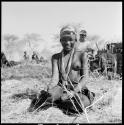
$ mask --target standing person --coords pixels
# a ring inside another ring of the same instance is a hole
[[[78,103],[83,103],[85,107],[91,104],[94,98],[94,93],[89,91],[87,87],[86,86],[86,82],[88,75],[87,57],[87,53],[82,51],[77,50],[75,44],[77,41],[77,35],[76,28],[72,26],[68,25],[64,27],[63,27],[60,32],[60,42],[63,48],[63,50],[59,53],[54,54],[52,57],[51,62],[52,60],[52,78],[50,84],[49,84],[47,92],[43,90],[40,95],[39,98],[44,101],[38,101],[41,103],[42,103],[47,99],[45,98],[49,98],[48,101],[51,102],[53,101],[55,103],[59,100],[64,105],[68,99],[69,104],[66,108],[68,107],[68,108],[72,107],[70,105],[73,105],[74,107],[74,104],[72,104],[74,100],[74,97],[78,97],[75,95],[78,94],[82,102],[81,102],[77,99],[80,102]],[[34,102],[37,102],[36,100],[40,100],[38,99],[37,98]],[[36,103],[36,107],[35,110],[38,106]]]
[[[86,30],[81,30],[79,36],[80,34],[79,41],[81,42],[85,42],[86,40],[87,34]]]
[[[79,33],[79,41],[77,45],[77,49],[82,50],[80,51],[93,52],[93,49],[91,44],[93,44],[85,38],[87,38],[87,31],[85,30],[81,30]]]

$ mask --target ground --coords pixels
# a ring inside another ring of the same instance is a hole
[[[59,109],[55,107],[51,107],[45,110],[33,113],[27,111],[28,107],[29,108],[31,101],[29,98],[28,94],[31,93],[39,93],[41,89],[45,89],[47,84],[49,83],[51,75],[51,66],[49,62],[46,64],[26,64],[24,65],[22,64],[14,67],[1,69],[1,123],[73,123],[87,123],[86,115],[84,114],[81,115],[75,119],[75,116],[70,116],[66,115]],[[88,79],[87,85],[89,89],[90,90],[96,93],[96,96],[94,102],[98,99],[103,95],[103,98],[102,98],[95,104],[89,109],[87,111],[89,122],[94,123],[122,123],[122,80],[117,79],[115,80],[108,80],[103,77],[100,77],[96,79],[92,77]]]

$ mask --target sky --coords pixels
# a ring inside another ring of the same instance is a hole
[[[81,23],[84,29],[86,29],[88,34],[94,35],[98,35],[103,38],[106,39],[113,39],[122,40],[122,2],[2,2],[2,35],[7,34],[14,34],[20,36],[18,37],[23,37],[24,34],[31,33],[36,33],[40,34],[42,38],[46,41],[52,41],[53,35],[59,33],[60,28],[63,24],[70,23]]]

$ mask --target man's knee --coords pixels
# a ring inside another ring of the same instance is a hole
[[[53,100],[54,101],[58,99],[62,96],[63,92],[63,89],[59,86],[58,85],[54,87],[50,90],[49,89],[49,94],[50,94]]]
[[[46,98],[50,95],[49,94],[47,91],[44,90],[40,91],[39,99],[40,98],[43,97],[41,98]]]
[[[77,99],[78,100],[79,100],[80,104],[83,104],[85,108],[86,107],[89,106],[91,103],[90,99],[85,95],[81,93],[77,95],[80,95],[77,97],[76,95]],[[79,98],[80,98],[81,99],[79,99]],[[81,101],[81,102],[80,103],[80,101]]]

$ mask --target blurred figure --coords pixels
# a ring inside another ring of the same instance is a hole
[[[80,36],[79,39],[80,42],[85,42],[86,40],[87,34],[86,30],[81,30],[79,36]]]
[[[32,60],[35,60],[36,62],[37,64],[39,60],[38,56],[35,51],[33,51]]]
[[[44,59],[41,55],[40,60],[41,63],[42,61],[43,63]]]
[[[89,61],[88,61],[90,64],[90,60],[94,60],[95,56],[94,58],[95,54],[94,56],[95,52],[95,51],[91,45],[90,41],[89,41],[85,38],[87,38],[87,31],[85,30],[80,30],[79,35],[79,42],[78,42],[76,47],[78,51],[88,52],[87,53],[87,54]]]
[[[29,56],[28,56],[26,51],[24,51],[24,56],[23,56],[25,61],[29,60]]]
[[[79,33],[79,43],[78,41],[76,46],[77,50],[85,52],[90,52],[88,51],[92,49],[90,41],[86,40],[87,36],[87,34],[86,30],[81,30]]]
[[[9,62],[6,57],[4,53],[5,52],[1,52],[1,67],[8,66],[9,66]]]

